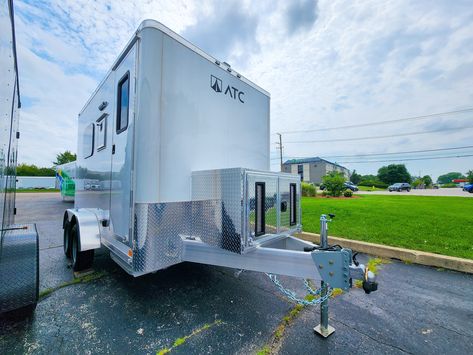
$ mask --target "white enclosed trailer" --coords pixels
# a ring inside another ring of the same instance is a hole
[[[137,276],[165,268],[184,261],[203,263],[328,281],[331,286],[347,289],[350,283],[351,250],[324,250],[291,236],[301,230],[300,179],[298,175],[270,172],[270,97],[268,93],[233,70],[230,66],[215,59],[156,21],[146,20],[140,26],[105,78],[79,114],[75,208],[67,210],[64,217],[64,247],[66,255],[72,256],[74,270],[91,267],[94,249],[104,246],[110,250],[111,258],[132,275]]]

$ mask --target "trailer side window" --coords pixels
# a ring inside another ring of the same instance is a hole
[[[290,204],[290,225],[292,226],[296,224],[297,217],[297,213],[296,194],[296,184],[291,182],[290,187],[290,196],[289,200]]]
[[[104,114],[97,120],[96,125],[96,133],[97,151],[99,151],[105,148],[106,146],[106,139],[107,119],[107,114]]]
[[[117,113],[116,130],[117,134],[118,134],[126,130],[128,125],[129,111],[129,72],[127,72],[120,80],[118,84],[117,101]]]
[[[93,155],[94,147],[94,131],[95,125],[96,124],[92,123],[85,128],[83,138],[83,144],[84,158],[88,158]]]
[[[265,234],[265,182],[256,182],[255,185],[255,236],[260,236]]]

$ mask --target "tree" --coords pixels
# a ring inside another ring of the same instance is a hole
[[[55,176],[55,169],[53,168],[39,168],[35,165],[21,164],[17,166],[17,176]]]
[[[60,165],[74,161],[77,159],[76,154],[74,154],[69,151],[65,151],[65,152],[57,154],[56,157],[56,161],[52,163],[55,165]]]
[[[412,179],[404,164],[389,164],[391,165],[381,167],[378,171],[378,179],[383,182],[387,184],[391,184],[399,182],[406,182],[410,183]]]
[[[431,177],[429,175],[425,175],[422,179],[424,183],[425,186],[427,187],[431,186],[433,182]]]
[[[473,184],[473,170],[469,170],[467,173],[467,178],[469,182],[469,183]]]
[[[379,179],[378,178],[376,175],[368,174],[369,175],[364,175],[362,176],[362,180],[374,181]]]
[[[353,170],[353,173],[351,174],[350,181],[354,183],[355,185],[359,184],[360,181],[361,183],[362,177],[362,176],[355,171],[357,170]]]
[[[333,171],[323,177],[322,176],[322,181],[330,195],[336,197],[340,196],[345,189],[344,182],[345,184],[346,179],[343,173],[339,172],[335,172]]]
[[[441,184],[451,183],[453,179],[464,179],[465,177],[462,173],[458,172],[449,172],[449,173],[442,175],[438,177],[437,182]]]

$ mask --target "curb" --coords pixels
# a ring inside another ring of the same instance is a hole
[[[441,255],[427,252],[388,246],[360,241],[329,236],[328,240],[330,244],[338,244],[344,247],[360,252],[386,258],[391,258],[423,265],[431,266],[453,270],[473,274],[473,260]],[[310,233],[306,232],[298,233],[299,238],[317,243],[321,242],[319,234]]]

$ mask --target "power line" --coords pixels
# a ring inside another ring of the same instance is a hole
[[[473,154],[468,154],[464,155],[444,156],[434,156],[430,157],[414,158],[399,159],[383,160],[376,160],[354,161],[348,161],[336,162],[340,164],[357,163],[364,163],[385,162],[393,162],[421,160],[434,160],[445,159],[456,158],[469,157],[473,157]]]
[[[321,140],[316,140],[294,141],[286,141],[285,144],[292,144],[315,143],[333,142],[350,141],[354,141],[367,140],[388,138],[397,137],[416,135],[428,134],[433,133],[447,131],[451,131],[465,129],[473,128],[471,124],[470,126],[465,126],[459,127],[438,129],[436,130],[424,131],[405,133],[387,135],[377,136],[358,137],[352,138],[325,139]]]
[[[337,164],[366,163],[388,162],[402,162],[406,161],[427,160],[438,160],[445,159],[458,158],[469,157],[473,157],[473,154],[467,154],[465,155],[443,156],[435,156],[429,157],[413,158],[399,159],[379,160],[375,160],[353,161],[345,161],[337,162]]]
[[[440,116],[452,115],[457,114],[471,112],[473,111],[473,108],[468,108],[466,109],[436,113],[427,115],[410,117],[397,119],[382,121],[370,122],[358,124],[342,126],[329,127],[325,127],[316,129],[306,130],[299,130],[280,132],[286,134],[292,134],[307,133],[324,131],[340,129],[344,129],[362,127],[381,125],[407,121],[422,120]]]
[[[326,156],[322,155],[321,157],[326,159],[341,158],[359,157],[376,156],[392,155],[405,154],[432,152],[442,151],[455,150],[473,148],[473,144],[472,146],[454,147],[446,148],[430,149],[424,150],[404,151],[400,152],[378,153],[367,153],[363,154],[345,155],[338,155]],[[298,158],[290,158],[292,159],[304,159],[309,157],[300,157]],[[271,158],[271,160],[276,160],[280,158],[278,158]]]

